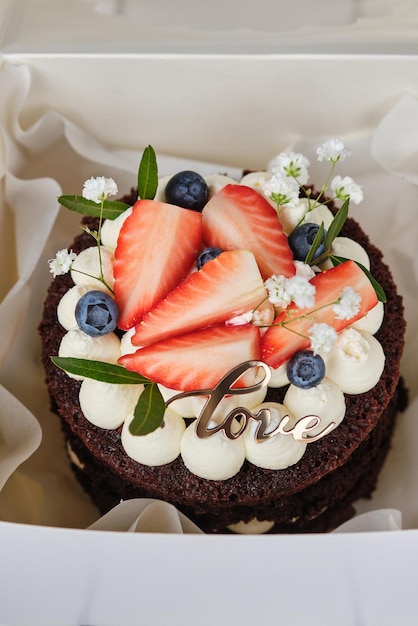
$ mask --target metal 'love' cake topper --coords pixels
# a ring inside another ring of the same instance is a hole
[[[209,425],[214,421],[213,416],[216,409],[225,396],[249,394],[267,387],[271,377],[271,370],[263,361],[255,360],[250,360],[239,365],[230,370],[213,388],[196,391],[184,392],[171,397],[166,403],[167,407],[176,400],[192,396],[203,396],[207,398],[203,407],[197,419],[195,433],[200,438],[207,438],[221,431],[227,439],[234,440],[241,436],[246,429],[251,419],[258,422],[254,436],[256,443],[261,443],[279,434],[292,436],[296,441],[304,443],[311,443],[320,439],[331,432],[337,424],[332,422],[316,435],[309,436],[309,432],[317,428],[322,421],[318,415],[307,415],[298,420],[292,427],[286,431],[286,427],[291,419],[289,415],[284,415],[274,429],[269,430],[272,422],[271,410],[266,407],[261,408],[255,413],[244,407],[236,407],[229,412],[222,421],[214,426]],[[245,387],[232,387],[245,373],[254,368],[263,370],[264,375],[260,382]],[[239,424],[237,429],[237,419]]]

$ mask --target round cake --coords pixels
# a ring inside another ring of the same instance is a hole
[[[248,173],[238,182],[221,175],[202,177],[194,172],[184,172],[159,180],[151,194],[138,188],[115,204],[108,201],[109,179],[102,179],[97,197],[97,180],[86,181],[84,199],[72,199],[84,216],[82,230],[59,261],[50,262],[55,276],[49,289],[40,326],[42,354],[52,409],[61,417],[69,457],[77,477],[103,514],[123,500],[140,497],[155,498],[172,503],[206,532],[321,532],[333,529],[353,515],[353,502],[371,495],[389,448],[397,413],[405,407],[406,395],[399,373],[405,327],[401,298],[380,252],[354,220],[347,216],[348,200],[357,201],[362,192],[352,179],[337,177],[331,183],[333,199],[307,185],[306,158],[293,152],[277,156],[269,171]],[[318,158],[329,161],[333,169],[347,155],[343,146],[332,152],[329,143],[318,149]],[[102,378],[103,363],[112,365]]]

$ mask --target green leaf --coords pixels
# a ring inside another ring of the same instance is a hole
[[[165,409],[165,403],[160,391],[156,383],[152,383],[146,386],[139,399],[134,411],[134,418],[129,426],[130,433],[137,436],[149,434],[161,426],[164,417]]]
[[[144,151],[140,163],[138,173],[138,196],[142,199],[154,199],[158,184],[158,171],[156,155],[153,148],[149,145]]]
[[[333,241],[339,234],[342,228],[346,221],[348,215],[349,205],[349,199],[347,199],[342,205],[336,214],[331,223],[327,231],[324,243],[325,249],[328,250],[330,249]]]
[[[80,214],[95,217],[100,217],[101,213],[101,204],[84,198],[80,196],[63,195],[58,198],[58,202],[64,207]],[[108,219],[113,220],[129,208],[129,205],[119,201],[115,201],[105,200],[103,204],[103,211],[102,215],[104,219]]]
[[[305,258],[305,263],[309,265],[315,258],[315,255],[322,241],[324,230],[324,224],[323,221],[320,225],[318,230],[312,243],[309,251]]]
[[[377,297],[379,301],[385,303],[387,299],[383,288],[378,281],[376,281],[370,271],[363,265],[356,261],[355,262],[363,271],[369,279],[376,293]],[[349,259],[332,255],[329,257],[334,266],[336,266],[349,260]]]
[[[121,366],[104,362],[78,358],[52,356],[51,359],[56,366],[68,373],[94,379],[103,382],[118,384],[148,384],[150,380],[134,372],[130,372]]]

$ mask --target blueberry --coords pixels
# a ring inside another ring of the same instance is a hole
[[[80,329],[87,334],[94,337],[105,335],[114,331],[117,325],[119,315],[119,311],[117,305],[112,297],[99,290],[87,291],[78,301],[75,310],[75,315],[77,323]]]
[[[221,254],[223,250],[217,247],[208,247],[203,250],[199,255],[197,259],[197,267],[199,271],[203,266],[207,262],[214,259]]]
[[[302,350],[295,353],[289,361],[287,365],[287,373],[289,381],[294,385],[300,388],[305,389],[313,387],[319,384],[325,376],[325,364],[322,358],[319,354],[315,354],[309,350]]]
[[[307,222],[295,228],[290,234],[288,238],[288,242],[291,249],[296,260],[304,261],[309,252],[316,235],[319,229],[319,225]],[[323,243],[326,235],[326,230],[324,229],[322,240],[320,245],[315,253],[315,257],[321,256],[325,250]]]
[[[168,180],[165,193],[167,202],[185,208],[200,212],[207,202],[209,194],[208,186],[202,176],[195,172],[191,171],[181,171]]]

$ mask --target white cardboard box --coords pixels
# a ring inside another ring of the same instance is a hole
[[[408,482],[390,487],[394,508],[398,508],[397,492],[407,489],[413,501],[406,515],[407,529],[401,531],[316,535],[241,537],[100,532],[10,521],[0,522],[0,623],[9,626],[156,626],[282,624],[290,626],[416,625],[417,619],[415,597],[418,542],[417,476],[408,476]],[[268,158],[289,145],[307,146],[318,138],[338,136],[365,149],[359,179],[371,172],[368,191],[378,192],[370,149],[371,136],[383,118],[406,93],[418,97],[418,57],[403,55],[393,56],[277,55],[41,54],[7,53],[2,58],[3,68],[16,65],[30,71],[30,85],[19,113],[20,131],[34,135],[45,116],[55,111],[112,148],[118,148],[117,159],[133,165],[126,150],[139,150],[150,142],[162,154],[222,163],[227,167],[261,167]],[[410,289],[403,267],[392,249],[389,232],[376,207],[361,219],[388,255],[400,288]],[[408,183],[399,182],[385,190],[386,201],[402,211],[399,185],[405,184],[405,198],[415,198],[416,190]],[[65,191],[72,193],[81,173],[57,166],[53,174]],[[46,286],[49,279],[39,269],[28,281],[38,308],[43,294],[33,292]],[[31,143],[24,156],[35,161],[31,175],[48,176],[37,156],[37,146]],[[19,397],[18,385],[10,377],[16,364],[11,361],[9,370],[0,370],[1,382]],[[417,436],[411,425],[396,444],[391,471],[402,456],[402,438]],[[408,383],[416,384],[416,369],[411,351],[405,361]],[[374,506],[387,505],[384,493]],[[50,151],[59,156],[59,148],[51,142]],[[410,297],[411,308],[415,302],[416,284]],[[37,408],[36,398],[29,399],[30,409]],[[68,233],[61,232],[62,241],[68,242]],[[14,155],[12,145],[3,154]],[[25,179],[24,170],[14,173]],[[416,236],[416,221],[410,224]]]
[[[294,0],[290,3],[286,0],[258,0],[256,6],[249,0],[213,0],[209,3],[202,0],[178,0],[174,3],[167,0],[50,0],[2,0],[0,7],[0,48],[6,53],[83,53],[110,52],[114,54],[125,53],[220,53],[224,54],[269,53],[395,53],[414,54],[417,43],[418,6],[416,0],[318,0]]]

